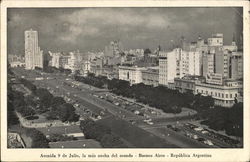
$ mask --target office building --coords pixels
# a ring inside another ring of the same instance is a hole
[[[28,69],[35,69],[35,67],[43,68],[43,53],[38,45],[38,32],[31,29],[26,31],[25,32],[25,68]]]
[[[121,80],[125,80],[129,82],[131,83],[129,84],[137,84],[142,82],[142,71],[146,69],[147,68],[134,66],[129,67],[131,66],[119,66],[119,79]]]
[[[181,50],[180,48],[177,48],[170,52],[162,51],[159,52],[159,84],[161,85],[168,86],[169,83],[174,83],[174,79],[175,77],[179,77],[179,63],[178,61]]]
[[[146,85],[151,85],[155,87],[159,85],[159,67],[148,67],[147,69],[143,70],[142,71],[142,82]]]

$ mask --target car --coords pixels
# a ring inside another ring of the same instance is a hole
[[[146,122],[150,125],[153,125],[155,123],[151,122]]]
[[[210,133],[208,131],[204,130],[200,132],[203,134],[205,134]]]
[[[193,135],[193,139],[197,140],[199,137],[197,135]]]
[[[198,127],[193,129],[196,131],[202,131],[204,129],[202,127]]]
[[[117,105],[115,106],[117,106],[121,105],[117,102],[113,104]]]
[[[204,144],[210,145],[208,146],[213,146],[214,145],[210,140],[206,140],[205,139]]]

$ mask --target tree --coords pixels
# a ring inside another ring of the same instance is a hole
[[[51,104],[53,96],[48,90],[43,88],[40,88],[36,90],[36,95],[39,97],[40,103],[45,110],[51,106]]]
[[[71,104],[67,103],[64,104],[60,106],[59,105],[58,113],[59,119],[64,122],[67,121],[73,122],[74,120],[74,122],[79,120],[79,115],[75,114],[75,109]]]
[[[30,146],[33,148],[49,148],[49,142],[44,135],[45,134],[43,134],[39,131],[34,128],[30,128],[26,130],[26,134],[30,137],[31,137],[32,141],[32,145]]]
[[[13,105],[8,99],[7,110],[7,122],[8,126],[13,125],[19,124],[19,120],[16,114],[15,114]]]
[[[105,134],[101,139],[100,144],[101,142],[101,145],[105,148],[122,148],[127,147],[121,139],[117,136],[113,134]]]
[[[51,102],[51,106],[53,107],[57,107],[61,105],[66,103],[64,99],[61,97],[53,97],[53,98]]]

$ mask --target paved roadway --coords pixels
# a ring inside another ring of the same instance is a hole
[[[127,116],[123,120],[129,119],[142,120],[142,117],[136,115],[129,111],[125,110],[106,101],[95,97],[91,95],[97,93],[93,89],[87,88],[91,86],[80,86],[80,89],[70,87],[72,86],[63,85],[63,82],[71,82],[66,80],[66,76],[51,74],[46,74],[45,77],[50,77],[54,79],[47,79],[39,81],[37,80],[34,81],[36,85],[45,86],[52,88],[57,93],[66,95],[70,91],[70,98],[73,98],[74,100],[78,100],[79,103],[85,107],[96,112],[103,110],[108,110],[109,113],[115,116],[121,117],[121,119],[123,115]],[[199,148],[208,147],[207,145],[203,144],[179,134],[171,130],[163,128],[155,128],[154,129],[155,125],[145,127],[141,127],[149,132],[158,136],[180,147],[189,148]],[[31,80],[35,77],[39,77],[39,74],[32,71],[28,72],[22,69],[14,69],[13,72],[20,76],[28,76],[25,78]],[[163,123],[162,119],[158,121]],[[60,88],[56,88],[57,85]],[[173,119],[169,121],[173,122]],[[137,126],[136,124],[133,126]]]

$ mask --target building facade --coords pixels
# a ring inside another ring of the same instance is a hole
[[[180,49],[178,48],[170,52],[168,52],[160,51],[159,55],[159,84],[161,85],[168,86],[169,83],[174,83],[174,79],[175,77],[179,77],[180,73],[179,68],[178,55],[179,57]]]
[[[239,96],[239,89],[240,89],[239,85],[229,85],[231,84],[218,85],[206,83],[196,83],[195,88],[195,94],[200,94],[204,96],[211,96],[215,101],[215,105],[226,107],[232,107]]]
[[[159,67],[153,67],[149,68],[145,69],[147,70],[142,70],[142,82],[146,85],[151,85],[155,87],[159,85]]]
[[[201,76],[186,76],[182,78],[176,78],[174,79],[175,89],[182,93],[193,93],[194,95],[195,91],[195,87],[196,83],[203,82],[205,82],[205,78]]]
[[[233,52],[231,57],[229,59],[229,77],[233,79],[242,79],[243,77],[243,53],[241,52]]]
[[[38,32],[31,29],[26,31],[25,32],[25,64],[25,68],[28,69],[35,69],[35,67],[43,68],[43,53],[38,45]]]
[[[130,84],[137,84],[142,82],[142,71],[146,69],[147,68],[133,66],[129,67],[131,66],[119,66],[119,79],[121,80],[125,80],[130,82]]]

